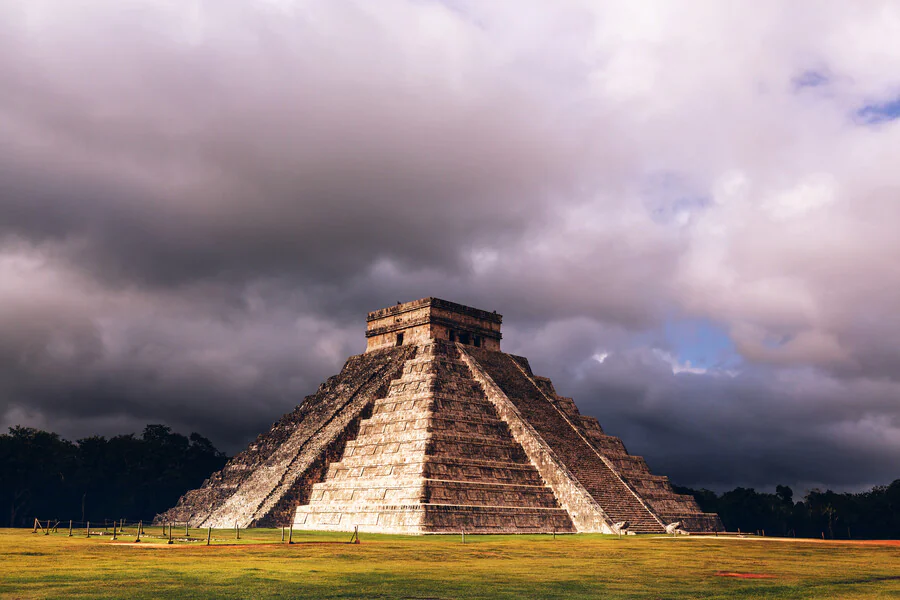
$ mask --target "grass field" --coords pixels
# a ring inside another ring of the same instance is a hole
[[[297,598],[753,598],[873,598],[900,597],[900,547],[895,543],[781,541],[771,538],[726,539],[722,538],[629,536],[622,539],[602,535],[552,536],[467,536],[465,545],[458,536],[409,537],[362,534],[361,544],[348,544],[349,534],[294,534],[294,545],[281,544],[281,530],[248,530],[236,541],[234,531],[212,531],[212,546],[206,547],[206,530],[192,530],[193,541],[179,541],[167,546],[159,528],[147,528],[154,535],[134,545],[135,531],[130,529],[115,542],[108,535],[86,538],[84,530],[45,535],[27,530],[0,529],[0,597],[7,598],[247,598],[270,597]]]

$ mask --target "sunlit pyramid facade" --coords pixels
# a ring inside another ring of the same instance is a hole
[[[718,516],[702,512],[692,497],[674,493],[666,477],[652,474],[642,457],[629,455],[620,439],[605,434],[595,418],[581,415],[572,399],[559,396],[548,379],[534,375],[526,358],[501,352],[501,315],[434,298],[427,298],[375,311],[367,315],[367,352],[349,359],[344,368],[229,463],[156,520],[186,522],[198,527],[275,526],[292,524],[299,529],[414,533],[468,532],[475,533],[588,532],[663,533],[673,522],[689,533],[722,530]]]

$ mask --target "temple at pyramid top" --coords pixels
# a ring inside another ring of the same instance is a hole
[[[427,340],[444,340],[496,351],[500,349],[502,315],[478,309],[437,298],[429,297],[370,312],[367,317],[367,352],[387,347],[421,343]]]
[[[176,506],[157,518],[158,523],[189,523],[195,527],[293,526],[298,529],[403,533],[521,533],[548,532],[663,533],[674,528],[697,533],[722,529],[717,515],[703,513],[692,497],[676,494],[666,477],[652,473],[643,458],[628,453],[621,439],[604,432],[595,418],[581,414],[572,399],[558,395],[549,379],[534,374],[526,358],[501,352],[500,314],[430,297],[370,312],[367,317],[367,352],[349,358],[340,373],[327,380],[200,487],[185,494]]]

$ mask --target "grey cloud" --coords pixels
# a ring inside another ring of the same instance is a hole
[[[671,365],[655,354],[637,350],[610,353],[603,362],[585,359],[574,370],[569,360],[539,354],[531,359],[533,369],[542,374],[561,373],[555,381],[558,393],[573,396],[583,412],[597,417],[607,433],[622,437],[631,452],[644,455],[653,470],[669,475],[675,483],[724,491],[738,485],[767,489],[786,483],[804,491],[819,486],[854,490],[894,480],[900,467],[900,442],[896,435],[898,423],[896,400],[899,390],[896,383],[866,380],[840,381],[819,372],[780,373],[767,367],[748,367],[738,375],[715,370],[703,374],[673,373]]]
[[[154,420],[199,430],[233,451],[340,368],[343,357],[362,350],[365,311],[432,294],[505,314],[506,349],[523,355],[611,431],[680,483],[711,485],[797,483],[858,487],[897,477],[897,306],[898,127],[858,127],[851,117],[865,102],[895,94],[900,53],[878,5],[851,11],[839,3],[761,3],[751,8],[621,2],[550,4],[401,2],[367,3],[225,1],[206,3],[0,1],[0,366],[0,422],[46,425],[64,434],[113,433]],[[664,324],[684,317],[721,323],[737,347],[734,374],[671,372],[679,349],[666,346]],[[813,68],[829,74],[827,84],[798,91],[795,78]]]
[[[64,432],[116,433],[113,427],[128,423],[165,422],[207,432],[230,451],[239,448],[279,415],[292,409],[305,395],[314,392],[319,383],[340,368],[343,358],[357,351],[359,333],[319,317],[300,316],[273,309],[263,318],[210,316],[200,306],[188,314],[156,308],[151,312],[137,312],[127,297],[107,299],[104,315],[86,309],[90,296],[85,296],[80,309],[70,305],[66,315],[58,310],[59,304],[14,312],[15,323],[0,319],[3,332],[22,332],[17,338],[5,335],[0,345],[4,368],[0,370],[0,412],[11,426],[16,416],[27,415],[29,421],[48,424]],[[95,432],[87,430],[92,422],[103,430]]]
[[[501,69],[488,74],[472,57],[460,65],[456,83],[443,77],[461,44],[420,39],[415,62],[408,55],[412,41],[391,37],[392,27],[360,7],[343,16],[319,6],[328,23],[312,23],[301,15],[274,15],[238,2],[211,14],[203,44],[166,36],[186,18],[143,7],[149,25],[116,33],[123,12],[110,4],[98,3],[89,20],[77,23],[49,18],[45,35],[34,39],[7,20],[4,73],[10,73],[3,110],[11,124],[2,146],[6,234],[65,244],[65,258],[103,278],[173,286],[197,278],[291,273],[315,279],[356,274],[381,255],[406,264],[458,268],[459,248],[516,235],[546,204],[544,191],[572,175],[566,163],[575,157],[573,140],[553,130],[561,114]],[[330,36],[354,36],[355,44],[335,46]],[[92,77],[75,77],[72,72],[89,69]],[[21,57],[50,56],[30,63]]]

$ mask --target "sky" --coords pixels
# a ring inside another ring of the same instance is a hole
[[[504,314],[503,350],[521,355],[635,454],[680,485],[725,490],[735,487],[858,490],[900,479],[900,45],[900,2],[663,0],[629,1],[173,0],[0,0],[0,428],[27,424],[72,437],[140,431],[147,422],[200,433],[233,454],[365,348],[365,312],[430,295]]]

